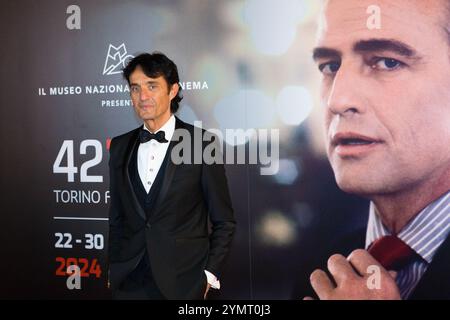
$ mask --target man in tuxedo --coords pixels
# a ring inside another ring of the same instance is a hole
[[[174,116],[181,100],[178,71],[176,65],[162,53],[155,52],[151,54],[141,54],[130,61],[122,73],[129,84],[131,98],[135,111],[144,124],[136,129],[112,139],[110,146],[110,188],[111,200],[109,226],[109,275],[110,285],[115,299],[204,299],[210,287],[219,289],[221,269],[230,248],[235,227],[235,222],[223,162],[187,161],[181,164],[173,160],[172,151],[180,137],[177,133],[183,131],[194,137],[194,130],[206,134],[203,130],[183,122]],[[193,148],[188,153],[202,152],[206,146],[202,141],[200,150]]]
[[[322,269],[317,269],[310,275],[310,283],[319,299],[450,299],[450,53],[450,2],[446,0],[377,0],[328,0],[324,7],[317,46],[314,51],[314,59],[322,75],[321,95],[326,111],[325,121],[327,152],[338,186],[344,191],[370,199],[369,219],[365,234],[349,238],[343,247],[335,249],[341,254],[331,255]]]

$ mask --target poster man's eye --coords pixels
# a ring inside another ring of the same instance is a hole
[[[334,74],[338,71],[340,67],[340,63],[338,62],[328,62],[319,65],[319,69],[323,74],[330,75]]]
[[[389,58],[377,58],[372,65],[372,68],[382,70],[388,70],[388,71],[397,69],[405,65],[401,62],[395,59]]]

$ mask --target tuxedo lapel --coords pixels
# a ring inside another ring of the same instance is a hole
[[[138,142],[138,133],[140,128],[139,127],[133,135],[132,135],[127,149],[125,165],[123,167],[123,172],[126,183],[126,187],[125,194],[129,196],[130,201],[138,214],[145,220],[146,216],[145,212],[139,203],[139,202],[135,193],[129,172],[129,166],[132,158],[133,152]]]
[[[171,153],[174,146],[177,142],[173,140],[176,134],[174,134],[167,150],[166,156],[168,157],[166,163],[163,180],[161,185],[161,189],[157,196],[156,203],[154,209],[153,217],[157,216],[160,210],[160,203],[164,200],[171,185],[172,181],[176,168],[176,166],[173,162],[171,158]],[[183,128],[183,122],[176,117],[175,130]]]

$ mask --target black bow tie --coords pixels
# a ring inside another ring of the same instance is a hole
[[[165,132],[163,131],[159,131],[154,134],[142,128],[141,129],[139,133],[139,137],[140,143],[145,143],[153,139],[161,143],[165,143],[169,142],[165,139]]]

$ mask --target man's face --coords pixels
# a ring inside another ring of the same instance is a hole
[[[350,0],[329,0],[324,11],[324,23],[319,34],[318,45],[314,52],[315,60],[323,73],[321,95],[326,108],[326,131],[327,151],[338,185],[345,191],[367,196],[401,192],[416,187],[428,179],[435,179],[450,167],[450,53],[446,35],[443,29],[445,16],[442,1],[408,0]],[[367,8],[374,3],[381,8],[381,29],[369,30],[367,26],[368,15]]]
[[[146,75],[140,67],[137,67],[134,72],[130,74],[130,89],[131,97],[135,111],[140,118],[145,121],[148,120],[157,120],[162,118],[167,119],[170,117],[170,101],[176,96],[178,89],[178,85],[176,84],[172,85],[170,90],[164,77],[151,78]]]

